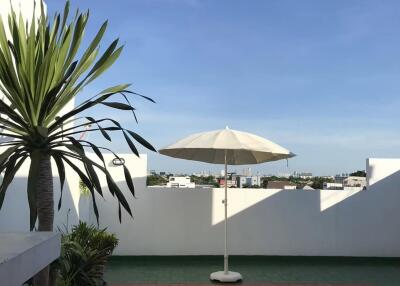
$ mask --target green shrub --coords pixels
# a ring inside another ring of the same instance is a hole
[[[81,196],[88,197],[90,196],[90,190],[85,184],[82,180],[79,180],[79,188]]]
[[[62,245],[61,256],[55,264],[55,268],[57,273],[57,286],[96,286],[105,284],[103,277],[108,257],[111,255],[118,243],[118,240],[114,234],[110,234],[104,229],[99,230],[94,226],[81,221],[80,223],[72,228],[72,232],[62,236]]]

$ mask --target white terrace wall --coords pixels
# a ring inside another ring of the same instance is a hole
[[[10,185],[6,193],[3,206],[0,212],[0,232],[20,232],[29,231],[29,208],[27,198],[27,178],[30,162],[28,158],[21,168]],[[55,162],[53,160],[52,165],[52,169],[54,176],[53,180],[55,192],[54,196],[55,204],[55,226],[64,229],[64,226],[78,223],[80,194],[79,189],[79,179],[68,166],[66,170],[67,176],[63,194],[62,207],[58,212],[57,206],[60,196],[60,186],[58,174]],[[0,153],[3,152],[4,149],[0,149]]]
[[[82,196],[79,189],[79,176],[65,163],[66,179],[62,200],[62,206],[59,211],[57,207],[61,194],[57,167],[54,161],[52,161],[52,167],[54,188],[55,214],[55,229],[67,230],[73,225],[77,224],[79,220],[89,221],[91,213],[92,206],[90,197]],[[29,231],[29,208],[27,198],[27,178],[29,171],[30,161],[27,159],[15,176],[6,193],[3,206],[0,212],[0,232],[8,232]],[[147,163],[147,157],[144,153],[140,159],[133,155],[120,154],[127,160],[130,168],[135,176],[134,181],[138,188],[144,188],[143,179],[146,173]],[[109,154],[104,154],[109,169],[112,175],[119,180],[123,180],[118,176],[123,175],[123,171],[122,167],[115,167],[112,163],[113,156]],[[118,223],[118,216],[117,209],[112,209],[106,203],[104,212],[112,212],[112,223]],[[96,155],[88,153],[88,157],[96,160]],[[71,160],[84,171],[81,164],[77,161]],[[105,196],[108,202],[115,198]],[[100,177],[103,179],[102,184],[106,186],[105,178]],[[100,196],[97,201],[103,200]],[[0,147],[0,153],[4,151]],[[103,191],[107,193],[108,189]]]
[[[321,255],[344,256],[400,256],[400,160],[394,161],[389,173],[385,173],[387,169],[385,160],[374,159],[369,161],[373,168],[368,167],[370,177],[379,179],[372,182],[367,190],[348,192],[344,191],[324,190],[309,191],[301,190],[229,189],[229,246],[231,254],[250,255]],[[134,220],[124,216],[122,224],[117,223],[117,205],[110,201],[110,195],[106,194],[104,201],[100,201],[100,224],[118,235],[120,242],[116,255],[172,255],[223,254],[223,210],[222,201],[223,191],[219,189],[181,189],[145,188],[145,162],[126,157],[128,166],[136,173],[137,199],[130,199],[134,213]],[[114,174],[118,181],[123,182],[123,174]],[[89,220],[94,223],[95,218],[91,214]]]
[[[369,186],[367,190],[355,192],[327,190],[306,191],[300,190],[229,189],[229,246],[231,254],[252,255],[319,255],[342,256],[400,256],[400,160],[392,160],[390,169],[386,159],[369,159],[367,163]],[[105,191],[104,199],[97,197],[100,212],[100,225],[117,234],[121,242],[116,251],[116,255],[162,255],[223,254],[223,214],[221,201],[224,192],[220,189],[181,189],[145,188],[147,161],[145,154],[140,160],[134,156],[121,154],[135,178],[136,199],[132,198],[125,186],[123,174],[121,167],[110,167],[113,176],[123,189],[133,209],[134,219],[123,213],[123,222],[119,225],[117,206],[114,199]],[[22,173],[13,184],[6,196],[5,207],[0,212],[0,231],[26,230],[28,226],[28,212],[25,187],[26,179]],[[68,190],[64,195],[63,209],[56,217],[56,225],[66,224],[66,213],[70,208],[69,224],[77,223],[78,217],[93,223],[97,222],[90,210],[90,199],[79,196],[77,177],[69,172]],[[58,187],[57,177],[55,178],[56,189]],[[112,157],[106,156],[108,163]],[[56,200],[60,197],[57,190]]]
[[[394,175],[400,170],[400,159],[384,158],[385,159],[379,158],[369,158],[366,163],[367,181],[367,186],[370,187],[389,176]]]

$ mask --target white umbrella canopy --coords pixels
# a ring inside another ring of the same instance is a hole
[[[228,263],[227,208],[228,203],[227,196],[227,165],[240,165],[255,164],[283,159],[287,159],[295,156],[295,154],[284,148],[264,138],[250,133],[232,130],[227,127],[225,129],[200,133],[189,136],[169,146],[159,150],[159,153],[172,157],[183,159],[199,161],[216,164],[225,164],[225,198],[223,202],[225,214],[225,221],[224,219],[225,230],[224,270],[215,272],[210,275],[210,279],[222,282],[235,282],[242,279],[241,273],[229,271]]]
[[[224,129],[194,134],[158,151],[161,153],[171,157],[199,161],[216,164],[239,165],[255,164],[294,157],[295,154],[273,142],[259,136],[245,132],[233,130],[228,128]],[[225,153],[226,155],[226,163],[225,160]]]

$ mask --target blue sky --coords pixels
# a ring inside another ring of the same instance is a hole
[[[104,75],[81,95],[79,101],[107,86],[126,82],[133,83],[133,90],[156,99],[157,105],[137,99],[135,103],[140,121],[137,126],[130,114],[99,109],[93,113],[113,116],[130,128],[137,131],[159,148],[192,133],[223,128],[228,125],[233,129],[251,132],[267,138],[298,154],[287,166],[285,161],[252,166],[252,170],[264,173],[288,173],[294,171],[308,171],[321,175],[364,169],[366,157],[397,157],[400,152],[399,115],[400,95],[400,1],[357,1],[347,0],[329,1],[283,0],[277,1],[217,0],[156,0],[76,1],[72,2],[73,8],[90,9],[91,15],[87,36],[91,38],[104,20],[109,19],[109,29],[103,46],[118,36],[126,47],[119,61]],[[156,154],[149,154],[149,168],[177,172],[188,172],[203,170],[221,170],[218,166],[169,158]],[[117,137],[111,145],[116,151],[128,151],[121,137]],[[63,1],[47,0],[50,13],[62,9]],[[91,134],[89,138],[97,141],[101,138]],[[239,171],[243,168],[231,167]]]

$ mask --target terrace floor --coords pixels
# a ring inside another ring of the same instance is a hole
[[[333,257],[286,257],[264,256],[230,256],[230,268],[241,273],[244,277],[242,284],[254,286],[332,286],[400,286],[400,258],[355,258]],[[120,257],[111,257],[106,274],[106,280],[113,286],[146,285],[152,284],[163,285],[179,284],[201,286],[212,284],[208,278],[211,272],[221,270],[222,262],[222,256],[124,256]]]

